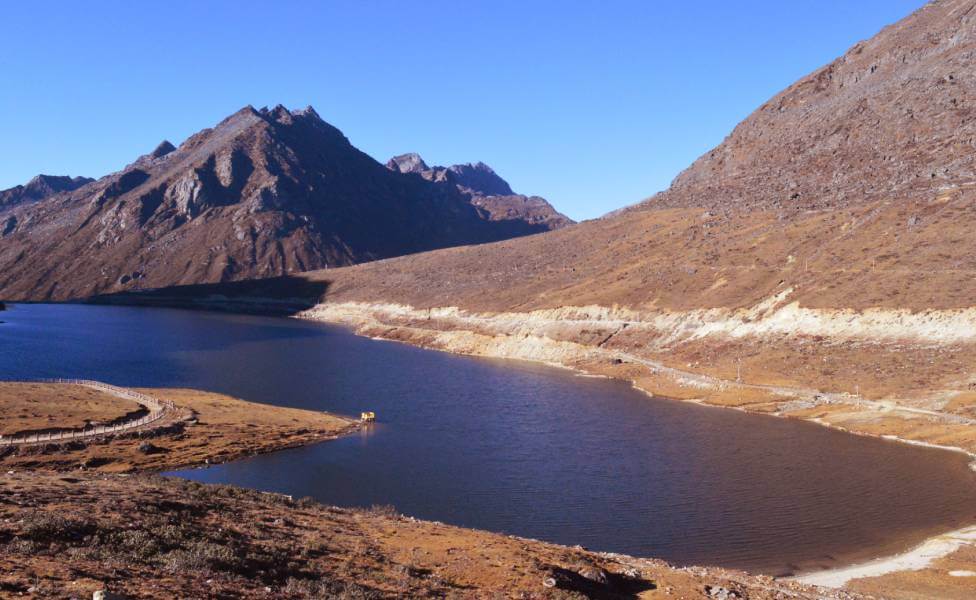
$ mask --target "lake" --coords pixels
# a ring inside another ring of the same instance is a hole
[[[594,549],[661,558],[680,564],[715,564],[779,574],[826,567],[896,551],[931,534],[976,522],[976,478],[962,455],[840,433],[812,424],[648,397],[622,382],[578,376],[570,371],[523,362],[462,357],[354,336],[339,328],[300,320],[161,309],[74,305],[16,305],[0,315],[0,378],[4,379],[66,377],[99,379],[117,385],[193,387],[272,404],[355,415],[364,410],[376,410],[377,424],[340,440],[176,474],[197,481],[227,483],[303,496],[338,505],[392,504],[407,515]]]

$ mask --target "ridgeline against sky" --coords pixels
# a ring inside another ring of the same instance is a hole
[[[477,5],[436,2],[417,5],[391,2],[285,2],[270,10],[265,4],[226,2],[153,4],[108,2],[86,5],[63,2],[16,3],[4,8],[5,33],[0,42],[0,130],[10,143],[0,145],[0,190],[25,183],[38,173],[99,177],[118,170],[161,138],[178,142],[245,105],[315,106],[323,118],[345,132],[357,147],[379,160],[408,151],[418,151],[431,165],[484,161],[505,175],[515,189],[555,200],[556,208],[575,219],[594,217],[663,190],[681,169],[721,140],[733,126],[774,93],[922,5],[922,0],[830,0],[804,4],[751,0],[746,2],[697,4],[628,2],[569,6],[553,2],[495,2]]]

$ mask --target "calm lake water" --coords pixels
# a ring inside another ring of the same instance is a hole
[[[375,409],[380,422],[365,432],[332,442],[178,474],[199,481],[229,483],[303,496],[338,505],[392,504],[407,515],[602,550],[658,557],[678,563],[717,564],[776,573],[830,566],[897,550],[930,534],[976,521],[976,479],[963,456],[839,433],[811,424],[650,398],[619,382],[577,376],[567,371],[522,362],[466,358],[356,337],[338,328],[295,320],[158,309],[61,305],[16,305],[0,317],[0,378],[66,377],[93,378],[120,385],[195,387],[267,403],[349,414]]]

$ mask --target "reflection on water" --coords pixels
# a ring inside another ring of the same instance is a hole
[[[269,403],[355,415],[375,409],[379,422],[360,433],[332,442],[180,474],[201,481],[232,483],[345,505],[395,504],[404,514],[604,550],[664,558],[679,563],[717,564],[776,572],[831,564],[893,550],[924,535],[976,521],[976,477],[967,469],[964,457],[835,432],[810,424],[649,398],[620,382],[574,376],[571,372],[520,362],[465,358],[356,337],[335,328],[296,320],[120,307],[20,305],[5,313],[0,330],[0,377],[87,377],[124,385],[196,387]]]

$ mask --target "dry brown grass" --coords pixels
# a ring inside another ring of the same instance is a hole
[[[322,412],[283,408],[248,402],[218,394],[182,389],[154,389],[139,390],[157,397],[173,401],[178,407],[194,411],[195,422],[166,429],[157,435],[150,433],[140,436],[127,436],[54,446],[35,446],[21,449],[0,459],[0,465],[6,468],[20,468],[70,470],[80,466],[105,472],[160,471],[198,464],[224,462],[245,456],[331,439],[357,426],[351,419]],[[37,388],[39,395],[50,399],[51,405],[70,404],[74,387],[55,384],[40,384]],[[52,426],[63,427],[68,426],[56,416],[61,413],[55,411],[50,415]],[[147,453],[145,443],[150,443],[153,447]],[[80,416],[84,405],[74,411]],[[0,403],[0,410],[6,410],[6,406]]]
[[[47,597],[90,596],[93,590],[107,588],[134,598],[184,597],[285,598],[538,598],[543,599],[620,598],[708,598],[707,586],[725,587],[754,600],[781,598],[790,589],[799,600],[823,597],[811,588],[718,569],[674,569],[659,561],[601,555],[583,550],[401,517],[393,511],[340,509],[227,486],[213,486],[139,475],[131,477],[18,473],[4,476],[0,490],[0,596],[23,594]],[[556,589],[544,588],[543,579],[554,574],[560,583]],[[604,573],[606,584],[585,578],[585,573]]]
[[[140,409],[139,404],[102,391],[78,385],[57,385],[30,383],[0,383],[0,405],[3,417],[0,421],[0,435],[10,435],[20,432],[59,428],[81,428],[90,423],[102,423],[115,420]]]
[[[966,232],[976,213],[972,190],[959,190],[947,201],[928,200],[878,201],[848,209],[800,213],[781,220],[782,213],[767,211],[717,216],[698,208],[642,210],[614,218],[587,222],[554,232],[486,245],[447,249],[345,268],[311,273],[308,277],[333,283],[326,299],[397,302],[418,307],[455,306],[478,311],[515,311],[591,304],[678,310],[699,308],[751,306],[786,286],[796,290],[791,299],[812,308],[901,308],[915,310],[969,307],[976,292],[976,241]],[[912,217],[920,220],[909,226]]]

